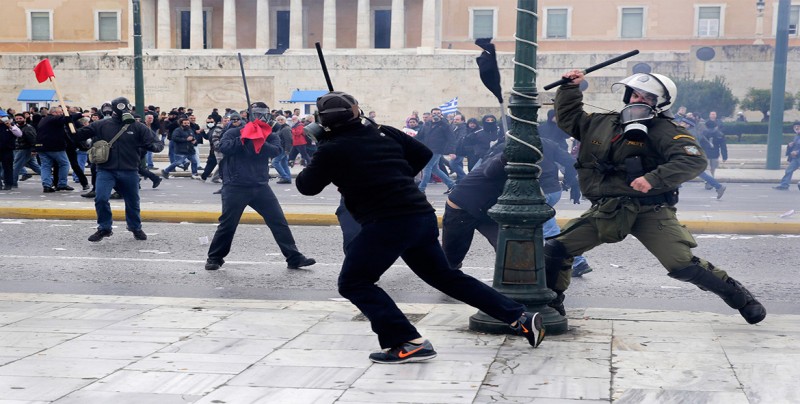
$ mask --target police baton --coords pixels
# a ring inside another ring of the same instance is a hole
[[[238,53],[238,58],[240,66],[244,87],[247,105],[248,117],[248,121],[252,120],[251,108],[251,104],[249,94],[246,78],[245,72],[243,64],[243,61],[241,53]]]
[[[629,52],[592,66],[587,68],[582,73],[587,74],[605,67],[609,65],[631,57],[637,55],[639,52],[639,50],[634,50]],[[568,83],[573,80],[569,78],[561,78],[560,80],[556,81],[545,86],[542,88],[546,91],[558,86]]]
[[[334,90],[329,74],[322,50],[320,42],[315,42],[315,46],[321,65],[322,70],[329,92],[333,92]]]

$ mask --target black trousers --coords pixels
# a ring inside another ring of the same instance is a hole
[[[214,152],[210,152],[204,167],[203,174],[202,172],[201,177],[204,181],[210,176],[214,169],[217,165],[217,159]]]
[[[371,322],[372,330],[377,334],[381,348],[394,347],[421,336],[387,293],[376,284],[382,275],[393,265],[397,258],[401,258],[420,279],[449,296],[468,304],[501,321],[510,324],[517,320],[525,310],[525,306],[505,296],[486,284],[450,266],[438,241],[438,228],[436,216],[432,213],[404,215],[363,223],[361,230],[346,248],[346,255],[338,281],[339,293],[359,308]]]
[[[2,182],[5,187],[11,187],[14,183],[13,167],[14,157],[14,153],[13,149],[0,148],[0,165],[2,166],[3,174],[3,180]]]
[[[459,267],[469,250],[476,230],[483,235],[496,251],[499,231],[499,225],[489,217],[477,218],[462,209],[456,209],[446,204],[442,224],[442,246],[449,263],[455,267]]]
[[[265,185],[251,187],[225,184],[222,188],[222,212],[219,220],[219,224],[209,247],[208,260],[219,262],[229,254],[235,233],[244,210],[248,205],[263,217],[265,223],[269,228],[288,264],[291,265],[300,263],[305,257],[298,250],[294,239],[278,200],[269,186]]]

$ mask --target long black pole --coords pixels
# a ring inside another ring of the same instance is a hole
[[[245,72],[243,64],[243,61],[241,53],[238,53],[238,58],[240,66],[244,87],[247,105],[248,117],[249,122],[252,118],[250,107],[251,105],[249,93],[246,78]]]
[[[328,87],[328,90],[332,92],[334,90],[323,54],[320,42],[316,42],[315,45],[317,52],[321,65],[322,70]]]
[[[587,68],[583,70],[584,74],[587,74],[597,70],[605,67],[609,65],[636,55],[639,53],[639,50],[634,50],[629,52],[592,66]],[[549,84],[543,87],[544,90],[549,90],[553,88],[570,82],[572,80],[570,79],[563,78],[555,82]]]

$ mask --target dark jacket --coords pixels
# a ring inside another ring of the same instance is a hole
[[[463,143],[467,152],[466,156],[474,158],[482,158],[488,151],[492,140],[487,132],[482,129],[480,121],[474,118],[470,118],[467,123],[473,122],[477,125],[473,130],[467,126],[467,131]]]
[[[22,136],[16,139],[16,142],[14,148],[17,150],[25,150],[34,148],[36,141],[37,134],[36,130],[31,124],[26,124],[20,128],[22,132]]]
[[[129,125],[127,129],[112,145],[108,161],[98,165],[98,169],[107,170],[125,170],[138,171],[141,161],[141,150],[156,152],[162,151],[164,146],[147,126],[137,121]],[[93,143],[102,140],[109,142],[117,135],[124,125],[118,117],[96,121],[79,129],[74,138],[80,140],[91,139]]]
[[[701,136],[706,139],[705,142],[700,141],[708,158],[715,160],[721,157],[724,161],[728,159],[728,154],[726,140],[724,134],[719,129],[715,128],[716,129],[706,129]]]
[[[317,195],[329,184],[333,183],[342,195],[347,209],[356,221],[362,224],[374,220],[404,215],[435,212],[433,208],[414,182],[414,177],[432,158],[432,152],[417,140],[397,129],[384,125],[379,129],[356,122],[329,131],[318,138],[318,148],[311,162],[297,177],[295,183],[299,192],[305,195]]]
[[[505,160],[501,152],[493,156],[468,173],[451,192],[448,199],[464,211],[476,218],[482,218],[486,216],[489,209],[496,204],[498,198],[502,193],[507,177],[505,170]]]
[[[36,147],[36,151],[65,151],[67,146],[65,126],[74,119],[78,119],[83,116],[80,114],[73,114],[71,116],[56,116],[51,114],[42,118],[39,122],[36,128],[37,132]]]
[[[240,137],[243,126],[237,127],[231,127],[222,134],[218,150],[224,154],[225,163],[221,164],[223,183],[226,186],[230,185],[248,187],[260,185],[267,186],[270,178],[269,173],[269,159],[278,156],[282,151],[279,137],[274,133],[270,134],[267,138],[259,153],[256,153],[255,148],[251,140],[245,139],[243,144]]]
[[[464,145],[467,132],[467,125],[468,124],[464,123],[452,125],[453,131],[451,139],[454,144],[452,152],[459,156],[466,156],[469,154],[467,149]]]
[[[293,136],[291,128],[288,124],[284,123],[285,124],[277,124],[273,130],[280,137],[283,151],[288,154],[291,150],[293,146]]]
[[[422,129],[418,133],[417,138],[435,154],[448,154],[448,148],[451,143],[451,139],[452,135],[450,126],[446,120],[443,119],[438,122],[434,122],[432,121],[423,125]]]
[[[563,190],[559,178],[560,167],[563,167],[564,173],[564,182],[571,188],[578,187],[577,173],[574,167],[575,159],[567,151],[563,149],[555,142],[546,138],[542,138],[543,152],[544,156],[542,160],[539,164],[542,169],[539,180],[543,193],[547,194]]]
[[[184,128],[180,126],[172,131],[170,142],[170,148],[174,148],[173,153],[179,155],[190,155],[195,153],[193,141],[188,140],[188,137],[196,137],[195,131],[190,128],[192,127]]]
[[[10,127],[3,123],[0,123],[0,150],[8,150],[9,152],[15,149],[18,137],[17,138],[16,134],[21,134],[21,130],[13,125],[13,122]],[[18,132],[15,134],[12,132]]]

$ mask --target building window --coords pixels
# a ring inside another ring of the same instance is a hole
[[[800,5],[791,5],[790,8],[790,14],[788,31],[790,36],[798,36],[798,26],[800,23]]]
[[[29,26],[30,32],[29,36],[32,41],[48,41],[52,40],[51,11],[29,11]]]
[[[494,38],[496,35],[496,9],[470,9],[471,16],[470,23],[470,36],[472,39],[483,38]]]
[[[636,8],[621,8],[620,29],[620,38],[644,38],[644,8],[638,7]]]
[[[569,9],[565,8],[550,8],[545,10],[545,25],[546,29],[545,34],[545,38],[569,38]]]
[[[697,30],[697,37],[720,37],[721,20],[722,14],[721,7],[717,6],[706,6],[702,7],[698,7]]]
[[[120,25],[119,12],[115,11],[98,11],[96,14],[96,39],[99,41],[120,41]]]

